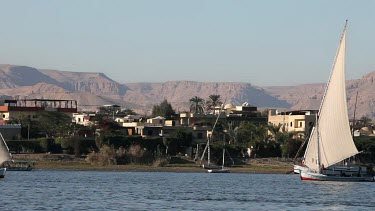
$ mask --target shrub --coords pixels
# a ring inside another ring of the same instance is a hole
[[[114,148],[106,145],[104,145],[100,148],[99,152],[92,152],[87,156],[86,161],[90,162],[91,164],[95,164],[99,165],[104,166],[110,165],[117,164],[116,159],[116,152]]]
[[[153,162],[153,166],[156,167],[163,167],[167,165],[168,163],[169,165],[169,160],[166,158],[158,158]]]

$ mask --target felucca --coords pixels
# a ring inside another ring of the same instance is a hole
[[[349,122],[346,99],[345,82],[345,54],[346,42],[347,22],[346,22],[339,46],[337,52],[333,67],[319,110],[315,126],[310,136],[304,157],[304,164],[307,168],[300,171],[300,179],[305,180],[332,181],[374,181],[374,177],[367,174],[366,167],[345,164],[338,165],[349,158],[359,153],[354,143],[351,133]]]

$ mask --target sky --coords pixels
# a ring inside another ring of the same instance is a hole
[[[0,0],[0,64],[10,64],[28,66],[40,69],[51,69],[78,72],[101,72],[119,83],[142,82],[162,82],[180,80],[207,82],[245,82],[260,86],[281,86],[327,82],[345,22],[348,18],[347,47],[347,79],[357,79],[375,70],[375,1],[321,0],[312,1],[302,0],[234,0],[230,1],[214,0],[134,0],[130,1],[124,0]]]

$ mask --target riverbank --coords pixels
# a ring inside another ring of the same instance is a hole
[[[15,161],[19,160],[28,161],[35,161],[35,170],[73,170],[96,171],[117,171],[140,172],[204,172],[206,171],[194,163],[176,164],[167,164],[162,167],[156,167],[149,165],[119,165],[103,166],[93,165],[89,163],[82,158],[75,158],[74,156],[62,154],[14,154],[13,157]],[[293,170],[291,162],[286,162],[275,159],[252,159],[245,165],[238,165],[230,168],[231,172],[236,173],[268,173],[285,174],[289,173]]]

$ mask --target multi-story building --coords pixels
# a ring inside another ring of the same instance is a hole
[[[313,126],[317,117],[317,110],[304,110],[286,111],[280,112],[274,109],[270,109],[268,115],[268,122],[273,125],[275,126],[279,126],[280,125],[282,130],[286,132],[296,132],[296,136],[303,138],[309,131]]]
[[[230,104],[225,105],[224,109],[226,116],[226,121],[229,122],[234,125],[237,126],[242,122],[248,122],[257,125],[266,125],[267,123],[267,117],[263,116],[260,115],[260,113],[255,106],[251,106],[249,103],[245,102],[240,106],[234,106]]]

